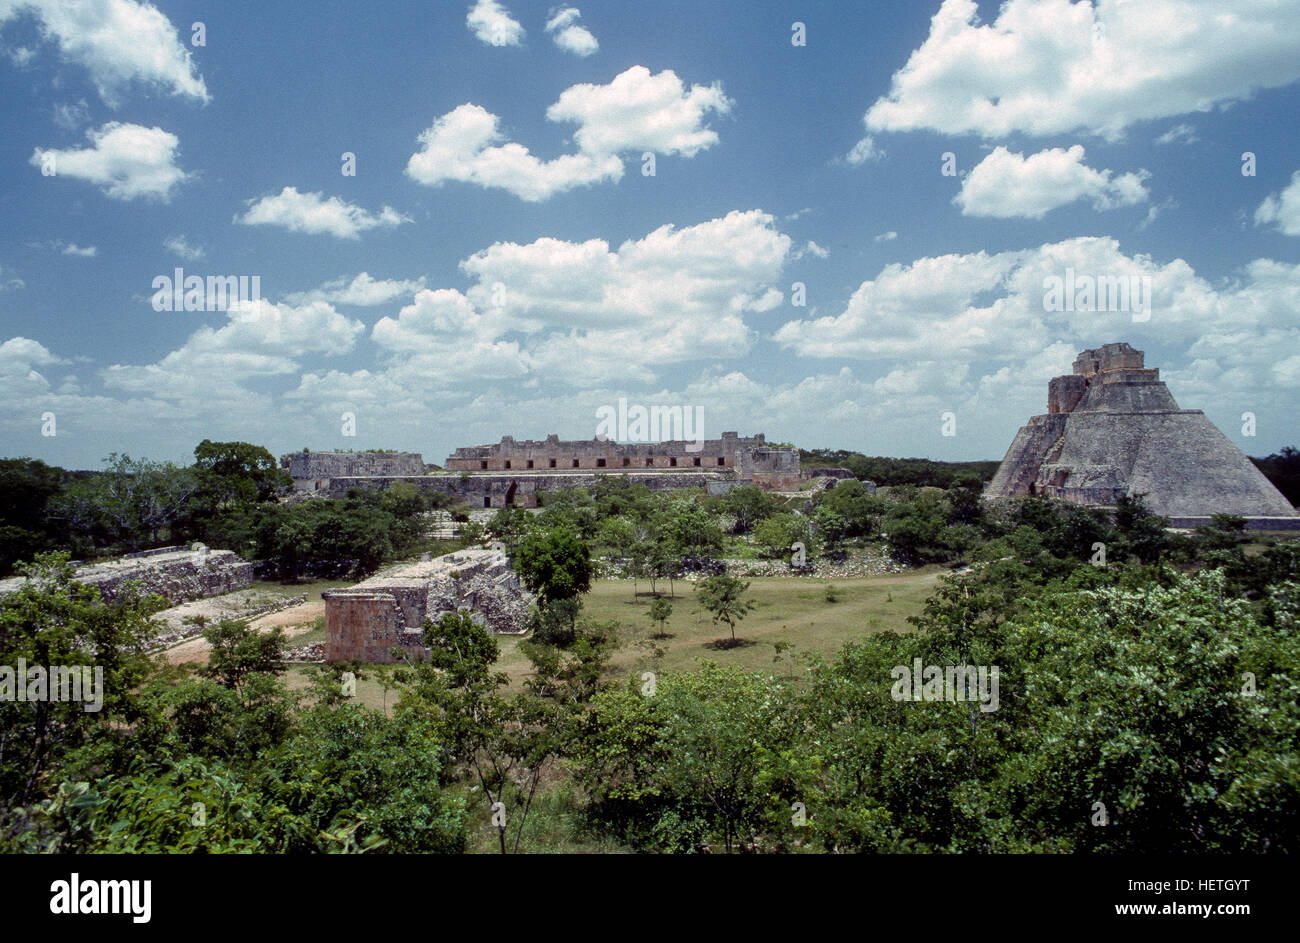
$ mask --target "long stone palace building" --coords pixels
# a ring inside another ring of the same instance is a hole
[[[562,440],[555,434],[543,440],[518,440],[506,435],[499,443],[458,448],[446,461],[445,470],[426,465],[419,453],[375,452],[304,452],[281,455],[281,464],[300,491],[341,494],[353,486],[385,488],[402,481],[457,496],[471,504],[484,507],[536,507],[538,493],[593,486],[598,475],[617,474],[655,490],[705,486],[716,493],[738,484],[752,484],[772,491],[795,491],[808,476],[801,469],[797,449],[769,446],[762,433],[745,437],[725,431],[719,439],[665,441],[656,443],[620,443],[602,436],[587,440]]]

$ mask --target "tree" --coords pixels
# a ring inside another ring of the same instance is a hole
[[[735,626],[756,605],[754,601],[743,599],[743,595],[751,584],[727,573],[723,573],[708,577],[697,585],[697,592],[701,603],[711,614],[715,624],[721,622],[727,624],[731,633],[731,646],[736,645]]]
[[[1139,494],[1132,497],[1122,496],[1116,501],[1115,526],[1122,535],[1124,548],[1144,563],[1154,563],[1161,559],[1168,551],[1170,543],[1166,530],[1169,524],[1168,519],[1151,513],[1144,505],[1144,495]]]
[[[597,543],[609,549],[618,559],[627,559],[636,541],[636,528],[632,523],[624,518],[616,516],[602,520],[596,530],[596,539]]]
[[[75,762],[75,753],[93,745],[101,753],[93,761],[101,764],[120,748],[133,754],[134,749],[123,742],[122,731],[140,715],[135,692],[150,670],[144,646],[154,632],[148,618],[166,605],[159,597],[140,597],[126,589],[113,604],[102,602],[97,589],[75,582],[67,553],[48,553],[19,569],[28,579],[15,591],[0,597],[0,663],[13,673],[21,658],[28,666],[39,667],[48,684],[52,667],[77,671],[83,701],[44,699],[18,703],[11,690],[0,702],[0,798],[4,805],[22,804],[43,794],[47,772]],[[6,683],[28,685],[28,678],[19,679],[15,672]]]
[[[399,703],[399,710],[409,710],[440,725],[442,738],[473,773],[497,831],[500,852],[518,851],[524,828],[541,776],[559,749],[559,739],[547,722],[547,708],[527,694],[506,698],[498,692],[508,679],[491,668],[499,652],[494,638],[466,612],[445,613],[437,623],[425,620],[425,639],[433,656],[411,665],[411,678]],[[508,840],[510,829],[514,829],[513,843]]]
[[[107,467],[102,473],[74,481],[55,502],[54,514],[67,522],[70,528],[102,543],[120,544],[130,551],[157,544],[161,533],[172,530],[185,521],[191,512],[190,501],[202,490],[202,482],[195,470],[171,464],[132,459],[127,455],[114,453],[105,460]]]
[[[528,512],[518,507],[508,506],[498,510],[486,525],[487,532],[495,539],[503,542],[508,553],[514,554],[525,535],[533,529],[533,518]]]
[[[194,450],[196,467],[205,478],[221,500],[249,503],[272,500],[280,493],[292,487],[292,478],[278,467],[276,460],[266,448],[241,441],[219,442],[204,439]]]
[[[789,513],[782,513],[767,518],[754,529],[754,540],[764,556],[770,559],[789,558],[793,552],[793,545],[797,542],[804,544],[806,557],[811,558],[816,557],[817,545],[812,522],[806,516]]]
[[[259,673],[277,675],[283,672],[281,661],[284,650],[284,632],[277,626],[271,632],[254,631],[246,621],[232,620],[221,620],[217,625],[206,628],[202,634],[211,646],[208,662],[201,670],[202,674],[235,691],[239,691],[250,675]]]
[[[707,510],[697,497],[675,500],[654,519],[654,530],[675,555],[695,554],[709,556],[721,551],[723,544],[723,535],[714,515]]]
[[[533,530],[521,541],[515,560],[515,568],[528,589],[538,596],[539,602],[544,604],[552,601],[580,596],[590,589],[594,569],[588,546],[572,531],[563,527]]]
[[[529,623],[533,640],[548,645],[564,647],[572,643],[576,637],[577,619],[582,607],[581,599],[577,596],[538,602],[529,612]]]
[[[848,530],[847,522],[841,514],[828,505],[819,505],[814,509],[812,519],[817,535],[830,551],[838,549]]]
[[[1300,505],[1300,452],[1294,446],[1286,446],[1278,452],[1261,459],[1252,458],[1251,460],[1292,505]]]
[[[648,612],[650,618],[656,627],[655,638],[664,638],[666,622],[671,616],[673,609],[672,604],[663,598],[655,598],[650,605]]]
[[[769,493],[753,485],[733,487],[725,493],[720,500],[721,507],[735,519],[734,532],[739,533],[747,533],[760,521],[775,513],[778,503]]]
[[[63,469],[47,465],[43,462],[29,459],[0,459],[0,576],[6,575],[16,561],[53,548],[61,537],[67,539],[63,530],[47,511],[47,506],[65,487],[67,474]]]
[[[700,671],[663,677],[654,696],[643,696],[634,688],[609,689],[593,697],[589,719],[573,748],[573,773],[591,800],[591,814],[636,846],[670,852],[691,852],[713,840],[729,852],[741,846],[758,851],[762,834],[789,833],[791,801],[810,798],[814,750],[803,738],[802,722],[784,686],[767,675],[743,673],[736,668],[705,664]]]

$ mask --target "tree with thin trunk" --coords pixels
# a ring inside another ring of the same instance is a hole
[[[656,627],[655,638],[661,638],[665,637],[665,627],[667,619],[671,616],[673,609],[672,604],[663,598],[656,598],[649,607],[648,614]]]
[[[728,573],[723,573],[708,577],[697,585],[697,592],[701,603],[712,615],[714,623],[724,623],[728,625],[731,635],[730,648],[738,644],[735,635],[735,625],[750,611],[756,606],[755,601],[741,598],[751,584]]]

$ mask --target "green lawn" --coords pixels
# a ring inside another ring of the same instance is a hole
[[[938,567],[900,574],[830,581],[793,577],[753,578],[747,595],[758,604],[736,628],[737,648],[716,648],[715,641],[730,638],[726,625],[712,623],[710,614],[697,603],[693,584],[677,581],[672,614],[664,628],[668,637],[654,643],[664,650],[657,671],[693,670],[701,658],[750,670],[799,671],[797,653],[811,650],[833,655],[847,640],[882,631],[911,631],[907,617],[918,614],[944,570]],[[613,673],[620,677],[652,668],[649,648],[639,644],[655,631],[646,611],[653,599],[644,580],[634,601],[632,581],[600,580],[585,598],[584,613],[596,621],[615,621],[620,625],[622,644],[612,659]],[[518,648],[519,638],[502,637],[500,666],[516,683],[531,667]],[[774,642],[789,641],[793,646],[792,665],[774,663]],[[824,590],[829,583],[838,589],[837,603],[827,603]]]
[[[284,583],[259,579],[254,581],[252,589],[266,596],[265,602],[270,602],[307,593],[307,602],[320,602],[322,593],[334,589],[351,588],[358,580],[348,579],[337,579],[303,580],[296,583]]]

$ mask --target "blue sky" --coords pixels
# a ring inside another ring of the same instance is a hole
[[[701,406],[708,436],[727,429],[805,445],[944,459],[1000,458],[1019,425],[1045,408],[1047,383],[1083,348],[1121,339],[1145,350],[1183,408],[1200,408],[1249,455],[1295,444],[1300,383],[1300,143],[1296,115],[1300,59],[1300,2],[1089,2],[657,3],[200,3],[123,0],[0,0],[0,453],[93,468],[110,452],[186,461],[201,438],[254,440],[276,453],[309,447],[412,449],[439,463],[457,446],[514,437],[591,438],[599,406],[619,403]],[[204,311],[155,311],[153,281],[180,266],[191,276],[259,276],[261,301]],[[1148,311],[1045,311],[1044,280],[1071,270],[1086,278],[1148,279]]]

